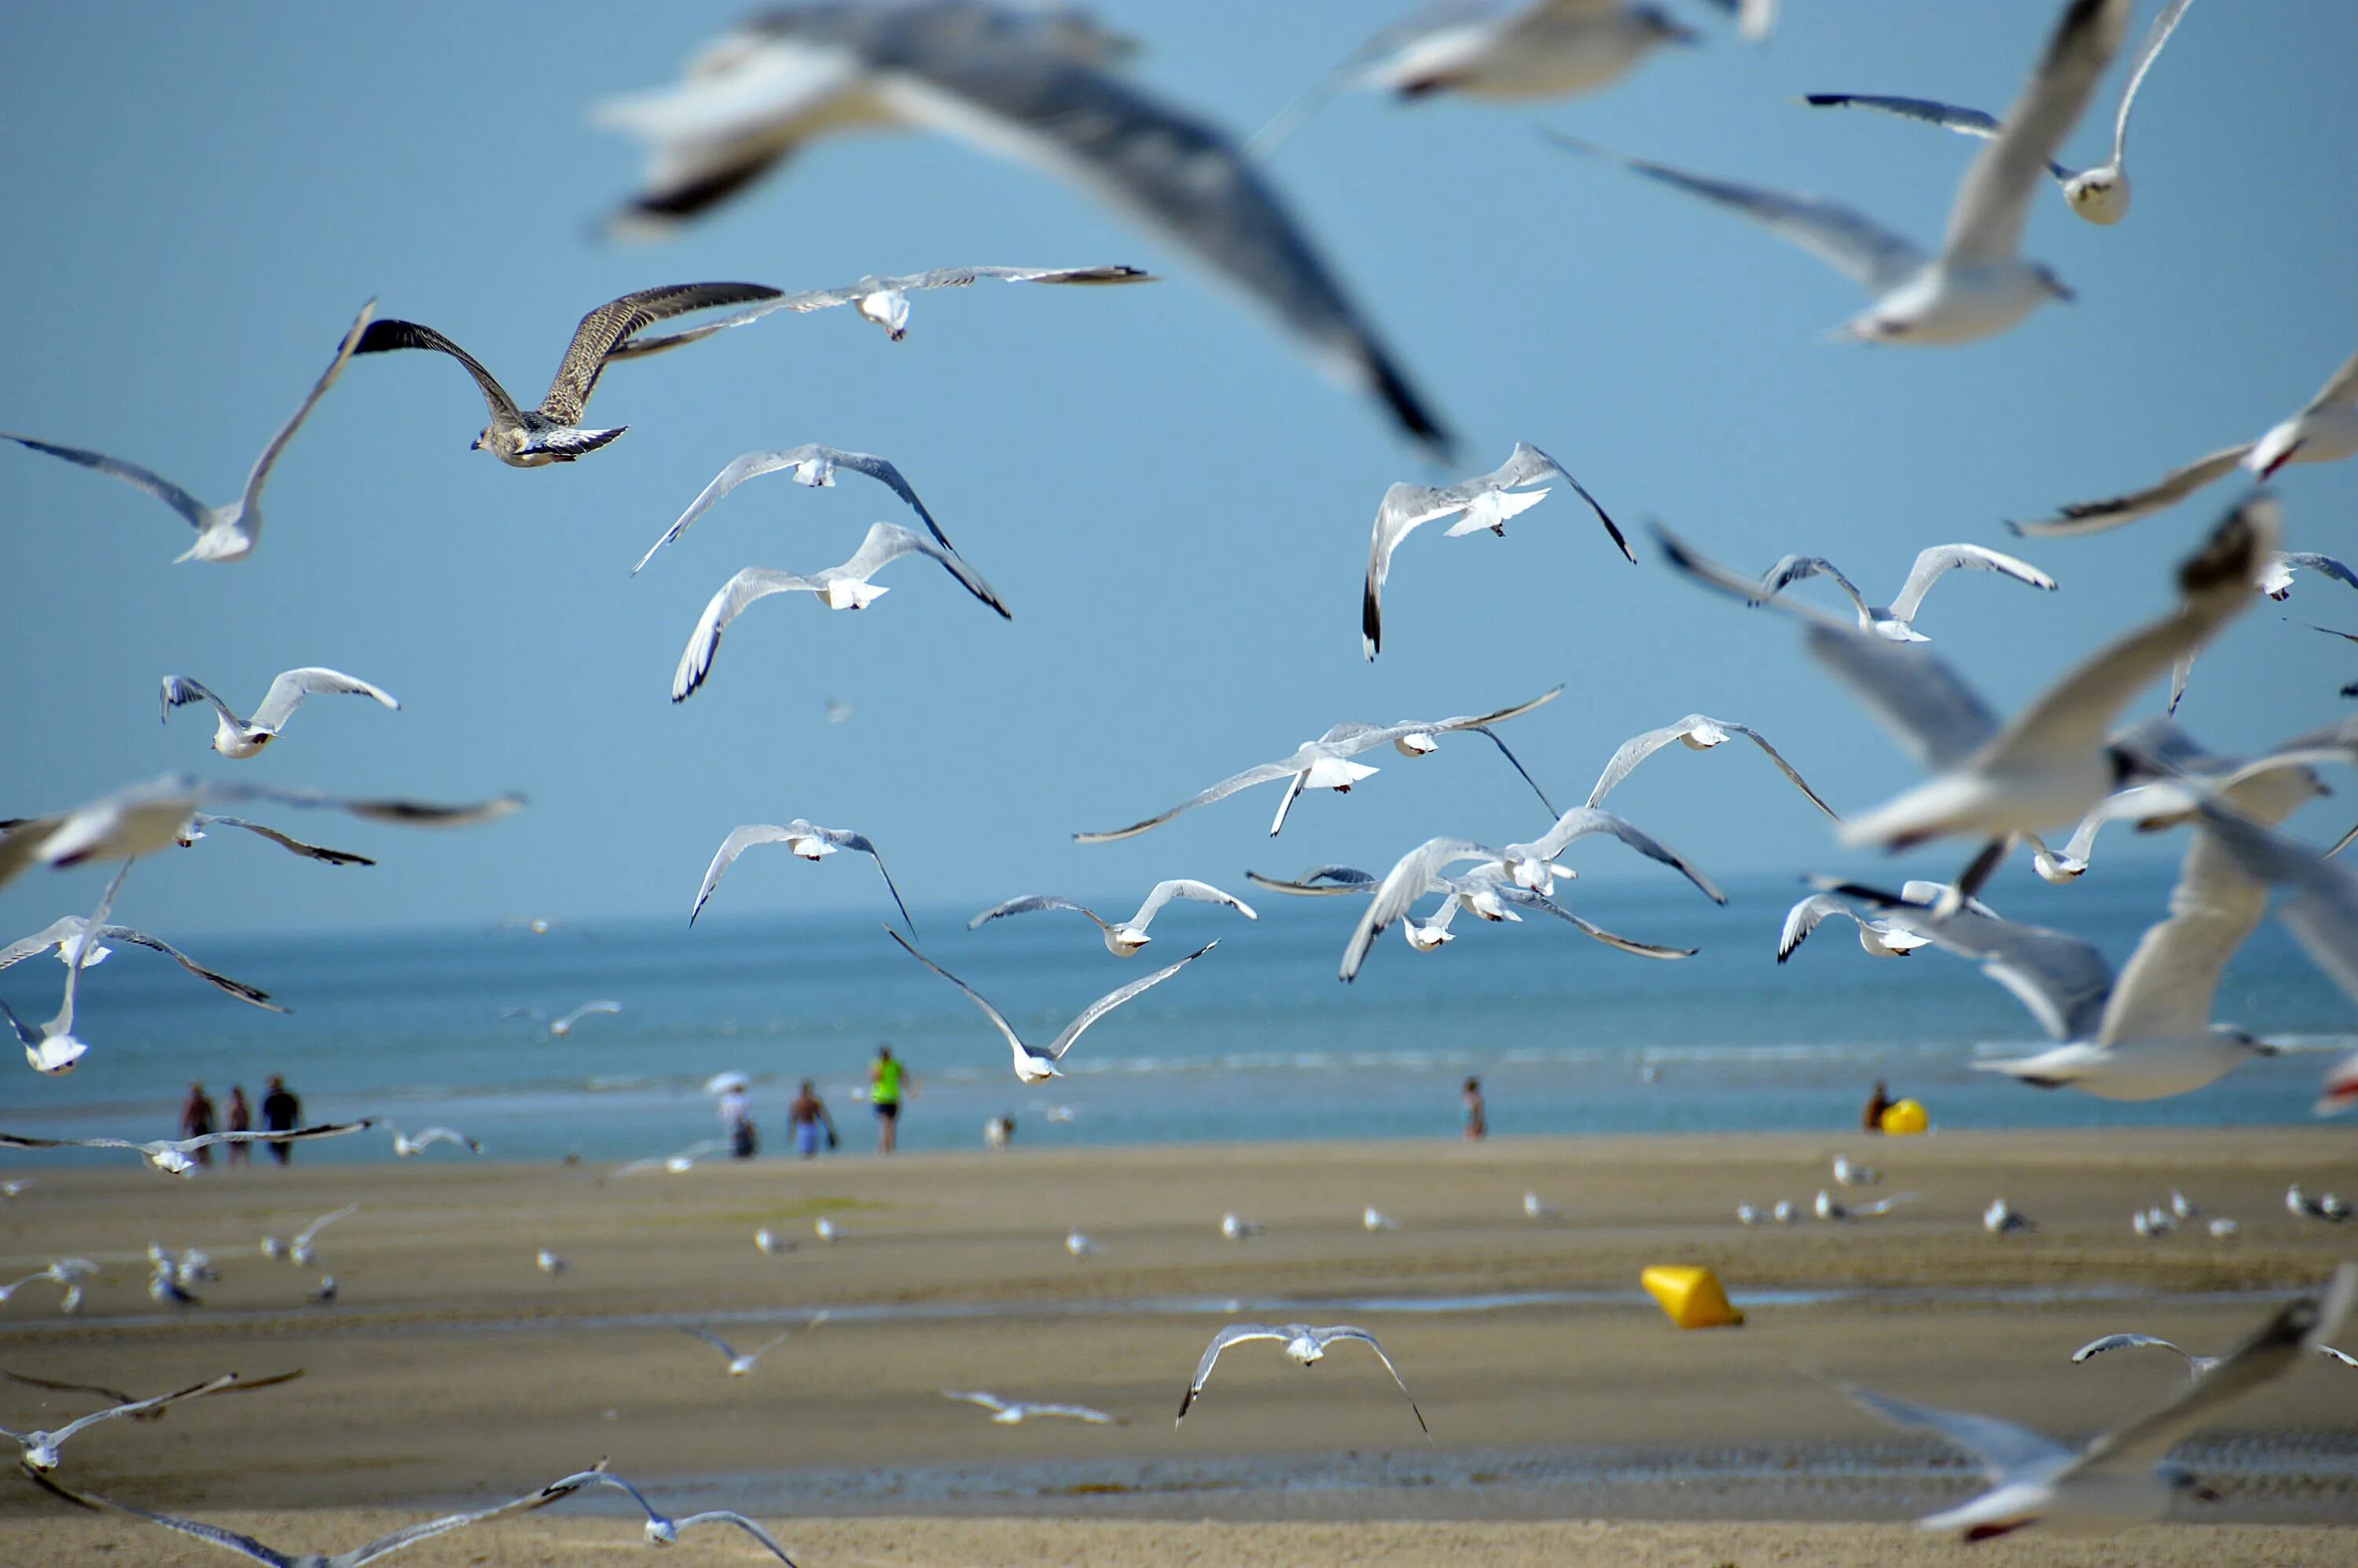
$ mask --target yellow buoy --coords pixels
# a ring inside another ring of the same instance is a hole
[[[1660,1265],[1643,1269],[1640,1282],[1679,1328],[1689,1329],[1740,1325],[1745,1321],[1742,1314],[1731,1306],[1718,1280],[1709,1269],[1698,1266]]]
[[[1881,1130],[1887,1135],[1912,1135],[1925,1132],[1929,1125],[1928,1114],[1920,1101],[1907,1098],[1893,1104],[1884,1110],[1880,1119]]]

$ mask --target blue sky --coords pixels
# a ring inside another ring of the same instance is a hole
[[[273,476],[263,547],[242,565],[173,566],[188,531],[135,492],[19,449],[0,451],[0,580],[11,584],[0,809],[44,811],[171,768],[333,790],[458,798],[517,788],[528,812],[454,836],[288,821],[384,863],[338,873],[237,842],[141,867],[122,912],[167,933],[678,914],[731,825],[803,816],[874,836],[913,903],[981,903],[1031,890],[1132,895],[1155,878],[1390,859],[1433,832],[1512,838],[1544,826],[1524,789],[1477,739],[1304,805],[1272,849],[1263,791],[1105,849],[1067,836],[1135,819],[1347,719],[1434,718],[1569,688],[1506,734],[1559,798],[1576,797],[1624,735],[1698,709],[1762,728],[1839,807],[1872,805],[1909,781],[1906,762],[1798,653],[1788,627],[1622,562],[1568,494],[1527,514],[1503,540],[1418,535],[1395,562],[1381,662],[1357,656],[1357,595],[1370,517],[1388,482],[1440,480],[1365,401],[1329,386],[1183,263],[1052,180],[941,139],[900,135],[828,142],[709,222],[655,247],[596,243],[590,223],[634,180],[634,148],[585,122],[598,96],[661,82],[739,6],[580,5],[518,39],[474,7],[83,5],[0,9],[0,284],[25,301],[0,351],[0,427],[116,451],[225,501],[362,300],[444,330],[535,396],[584,309],[651,283],[741,277],[801,289],[936,265],[1139,263],[1167,281],[1129,291],[991,288],[922,297],[900,345],[846,312],[781,318],[610,375],[592,412],[630,435],[574,468],[516,472],[467,449],[482,409],[457,366],[422,354],[356,362]],[[1887,595],[1920,546],[1962,538],[2009,547],[1998,520],[2136,484],[2290,413],[2358,343],[2352,223],[2358,9],[2330,1],[2194,7],[2145,91],[2131,147],[2136,211],[2104,231],[2041,199],[2026,245],[2081,291],[2002,340],[1954,351],[1877,351],[1821,341],[1859,302],[1837,274],[1725,214],[1540,144],[1539,123],[1674,164],[1838,196],[1930,243],[1973,146],[1920,127],[1793,106],[1811,89],[1910,92],[2004,109],[2053,16],[2050,0],[1931,8],[1800,0],[1769,46],[1747,49],[1695,4],[1706,46],[1663,55],[1607,92],[1533,109],[1339,101],[1278,155],[1273,172],[1340,274],[1463,439],[1466,473],[1527,439],[1562,459],[1628,525],[1658,516],[1738,566],[1812,548]],[[773,477],[743,489],[635,579],[629,565],[730,456],[811,439],[892,456],[1015,612],[1003,623],[919,562],[892,568],[886,600],[857,616],[772,600],[732,629],[707,690],[673,708],[669,672],[705,599],[739,567],[830,565],[897,505],[860,481],[814,492]],[[2013,546],[2062,581],[2052,597],[1979,576],[1942,585],[1923,626],[2002,708],[2161,602],[2171,562],[2232,498],[2228,490],[2102,537]],[[1353,0],[1134,2],[1099,7],[1147,42],[1136,76],[1247,134],[1369,25]],[[1616,805],[1715,872],[1841,869],[1822,820],[1753,756],[1661,757]],[[2228,751],[2334,717],[2358,656],[2261,605],[2204,661],[2182,717]],[[341,667],[394,690],[406,710],[318,699],[261,761],[218,760],[197,712],[156,724],[157,680],[183,673],[249,705],[277,669]],[[706,918],[874,902],[865,867],[747,864]],[[2294,547],[2346,550],[2358,467],[2289,470],[2280,483]],[[26,878],[0,896],[0,917],[27,930],[96,896],[88,873]],[[2349,590],[2305,579],[2289,613],[2358,627]],[[2065,159],[2101,157],[2119,69]],[[2301,825],[2338,834],[2348,793]]]

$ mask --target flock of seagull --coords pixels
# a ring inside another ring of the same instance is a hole
[[[1125,839],[1251,787],[1281,784],[1271,837],[1306,790],[1347,794],[1379,771],[1361,757],[1386,745],[1412,759],[1465,732],[1484,736],[1529,784],[1553,824],[1523,843],[1436,835],[1379,871],[1331,864],[1253,884],[1289,896],[1366,899],[1337,970],[1349,982],[1394,924],[1419,954],[1440,950],[1459,914],[1495,923],[1542,913],[1629,955],[1671,961],[1692,954],[1608,932],[1559,901],[1574,844],[1608,837],[1725,903],[1707,873],[1601,802],[1655,752],[1750,741],[1854,849],[1963,839],[1973,852],[1950,882],[1824,881],[1783,920],[1780,963],[1825,919],[1849,919],[1870,957],[1954,953],[2009,989],[2058,1043],[2052,1051],[1979,1065],[2037,1085],[2132,1100],[2195,1091],[2270,1045],[2212,1016],[2223,968],[2287,888],[2277,916],[2336,985],[2358,999],[2358,874],[2276,829],[2321,787],[2314,768],[2358,763],[2358,722],[2322,726],[2246,760],[2212,755],[2165,717],[2122,723],[2127,705],[2167,674],[2182,693],[2196,654],[2263,595],[2283,598],[2301,569],[2358,587],[2358,574],[2331,557],[2283,551],[2278,502],[2255,489],[2183,563],[2156,614],[2088,656],[2008,719],[1987,705],[1919,629],[1930,589],[1960,569],[2050,592],[2058,581],[2039,566],[1973,542],[1928,547],[1889,602],[1875,603],[1828,559],[1789,554],[1758,575],[1719,565],[1658,526],[1660,552],[1683,579],[1797,622],[1810,656],[1871,710],[1925,769],[1924,782],[1871,810],[1839,815],[1757,729],[1694,713],[1617,747],[1585,802],[1560,811],[1496,731],[1559,696],[1433,721],[1346,722],[1130,826],[1073,836],[1083,844]],[[659,233],[730,202],[818,135],[899,125],[936,131],[1039,166],[1096,197],[1253,305],[1327,374],[1374,396],[1407,434],[1441,457],[1452,438],[1277,193],[1266,164],[1325,100],[1346,90],[1521,102],[1595,90],[1693,34],[1656,6],[1604,0],[1453,5],[1375,37],[1247,144],[1120,74],[1129,43],[1079,12],[961,0],[783,5],[715,42],[675,84],[597,106],[596,119],[648,145],[645,186],[614,218],[618,231]],[[2070,287],[2020,249],[2031,206],[2051,181],[2081,218],[2113,226],[2129,211],[2128,115],[2191,1],[2163,5],[2135,58],[2105,161],[2075,173],[2056,161],[2125,40],[2134,0],[2067,0],[2006,115],[1890,94],[1813,93],[1810,104],[1892,114],[1979,139],[1937,248],[1925,248],[1843,205],[1690,172],[1548,132],[1551,142],[1744,216],[1844,271],[1871,297],[1838,337],[1900,345],[1958,345],[2014,330]],[[415,349],[457,360],[488,413],[473,447],[518,470],[583,460],[626,432],[585,422],[604,369],[763,319],[847,306],[899,341],[916,292],[991,282],[1108,287],[1155,281],[1134,265],[943,268],[795,294],[753,282],[696,282],[637,289],[583,315],[543,400],[528,409],[450,336],[363,307],[297,412],[270,439],[233,503],[213,507],[136,462],[22,434],[0,438],[146,491],[196,530],[183,560],[233,564],[260,547],[262,488],[309,413],[358,357]],[[0,886],[31,868],[121,862],[97,905],[0,950],[0,969],[53,950],[67,968],[59,1013],[37,1028],[0,1005],[38,1073],[70,1072],[91,1048],[74,1034],[77,989],[114,943],[150,947],[248,1006],[282,1007],[110,915],[132,863],[233,827],[327,864],[368,863],[213,807],[325,808],[397,826],[467,827],[517,808],[512,795],[454,806],[166,776],[57,813],[0,824]],[[2358,1271],[2345,1267],[2320,1296],[2297,1299],[2227,1357],[2191,1357],[2189,1389],[2145,1419],[2075,1452],[2015,1428],[1849,1390],[1894,1424],[1927,1428],[1984,1457],[1992,1489],[1923,1523],[1979,1538],[2033,1523],[2104,1529],[2155,1517],[2189,1479],[2163,1461],[2179,1436],[2317,1349],[2348,1307]],[[877,522],[842,564],[796,571],[745,568],[711,596],[679,657],[669,695],[684,702],[710,677],[724,631],[763,598],[805,591],[833,611],[872,607],[892,561],[924,556],[1003,619],[1007,603],[951,543],[895,461],[816,443],[744,454],[725,465],[632,569],[636,572],[741,483],[775,471],[819,487],[849,470],[890,489],[923,528]],[[2020,850],[2050,882],[2086,875],[2098,832],[2113,820],[2190,834],[2170,906],[2117,976],[2085,941],[2002,917],[1980,897],[1994,871]],[[1627,562],[1639,556],[1602,503],[1547,453],[1520,441],[1501,467],[1448,486],[1391,485],[1379,502],[1366,568],[1361,651],[1372,661],[1383,643],[1382,591],[1401,543],[1425,524],[1498,535],[1562,481],[1581,497]],[[2358,356],[2298,414],[2138,491],[2010,526],[2027,538],[2063,537],[2128,524],[2241,469],[2263,485],[2284,467],[2358,454]],[[1217,941],[1090,1002],[1045,1047],[1028,1044],[1000,1011],[919,949],[907,908],[868,834],[800,820],[732,830],[698,887],[690,925],[745,849],[773,842],[813,862],[846,849],[873,860],[908,935],[884,930],[915,962],[964,992],[1006,1041],[1020,1082],[1043,1083],[1092,1023],[1210,953]],[[218,1527],[85,1498],[271,1563],[357,1564],[429,1536],[598,1487],[627,1492],[658,1545],[703,1522],[731,1524],[784,1560],[760,1525],[727,1511],[673,1520],[600,1467],[493,1508],[419,1524],[341,1555],[293,1557]],[[390,693],[330,668],[284,672],[247,717],[192,677],[165,677],[160,709],[209,704],[220,756],[243,762],[275,746],[307,696],[359,695],[397,711]],[[1165,880],[1119,922],[1063,896],[1026,894],[980,912],[969,927],[1033,912],[1079,913],[1117,958],[1135,957],[1174,899],[1256,912],[1208,881]],[[181,1176],[206,1145],[348,1136],[377,1124],[368,1120],[154,1141],[0,1135],[0,1148],[120,1148]],[[1236,1324],[1213,1338],[1180,1405],[1183,1418],[1228,1346],[1267,1341],[1306,1368],[1338,1343],[1365,1343],[1408,1393],[1374,1336],[1353,1325]],[[98,1411],[56,1433],[15,1433],[45,1486],[63,1439],[94,1422],[226,1391],[234,1377]],[[1108,1422],[1104,1412],[946,1390],[1010,1424],[1041,1415]],[[1851,1205],[1821,1189],[1814,1211],[1829,1222],[1888,1212],[1907,1195]],[[187,1255],[157,1259],[157,1300],[189,1301]],[[2320,1110],[2358,1103],[2357,1056],[2328,1075]],[[1750,38],[1774,25],[1774,0],[1721,0]],[[439,1127],[393,1137],[399,1156],[465,1136]],[[1849,603],[1833,613],[1791,589],[1823,577]],[[1984,1217],[1995,1233],[2032,1227],[2000,1197]],[[695,1329],[745,1376],[761,1356]],[[339,1210],[283,1246],[298,1265]],[[35,1275],[78,1291],[72,1259]],[[2163,1341],[2115,1335],[2075,1356]],[[1221,1228],[1240,1241],[1260,1228],[1230,1214]],[[609,1000],[550,1023],[560,1034]]]

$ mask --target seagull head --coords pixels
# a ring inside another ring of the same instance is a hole
[[[45,1473],[56,1468],[60,1462],[61,1456],[59,1447],[48,1432],[34,1432],[27,1434],[21,1461],[27,1469],[39,1473]]]
[[[89,1048],[68,1033],[42,1037],[38,1043],[26,1044],[26,1053],[28,1063],[37,1071],[47,1076],[57,1076],[70,1072]]]
[[[2110,163],[2082,171],[2066,183],[2062,194],[2081,218],[2108,227],[2119,222],[2128,210],[2130,198],[2129,182],[2125,168]]]

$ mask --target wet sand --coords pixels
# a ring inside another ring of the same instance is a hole
[[[384,1166],[220,1172],[183,1184],[141,1170],[12,1166],[37,1184],[0,1211],[0,1278],[75,1253],[106,1265],[81,1318],[61,1318],[41,1285],[0,1308],[0,1368],[154,1392],[220,1371],[306,1370],[301,1382],[91,1430],[72,1442],[60,1479],[122,1500],[243,1523],[281,1547],[341,1549],[427,1509],[514,1494],[596,1460],[697,1508],[729,1500],[776,1520],[802,1562],[1874,1562],[1928,1549],[1886,1521],[1963,1495],[1971,1476],[1935,1446],[1890,1432],[1808,1376],[1808,1368],[2076,1435],[2137,1413],[2186,1376],[2166,1353],[2121,1353],[2072,1368],[2069,1351],[2099,1333],[2136,1328],[2222,1351],[2268,1310],[2244,1294],[2311,1284],[2358,1247],[2358,1229],[2294,1219],[2281,1206],[2287,1182],[2358,1195],[2358,1150],[2344,1129],[2255,1132],[1948,1134],[1920,1140],[1753,1136],[1049,1152],[702,1165],[681,1175],[431,1157]],[[2146,1530],[2111,1547],[2000,1543],[1984,1562],[2350,1561],[2358,1515],[2358,1374],[2321,1362],[2234,1410],[2189,1453],[2231,1472],[2216,1520]],[[1238,1315],[1290,1316],[1361,1320],[1384,1339],[1433,1428],[1430,1449],[1380,1367],[1346,1348],[1309,1373],[1244,1346],[1175,1433],[1168,1419],[1211,1330]],[[131,1520],[80,1516],[26,1484],[0,1487],[0,1556],[29,1562],[222,1560]],[[572,1504],[418,1549],[413,1562],[544,1562],[561,1541],[637,1545],[635,1530]],[[1736,1203],[1810,1202],[1838,1149],[1886,1173],[1877,1194],[1918,1193],[1898,1216],[1848,1226],[1741,1228]],[[1753,1303],[1743,1329],[1680,1334],[1633,1291],[1649,1262],[1704,1262]],[[197,1310],[168,1316],[145,1296],[145,1246],[204,1247],[224,1271]],[[1098,1405],[1131,1424],[1002,1426],[937,1394],[946,1386]],[[2126,1217],[2179,1188],[2244,1226],[2238,1238],[2136,1238]],[[824,1308],[838,1314],[735,1379],[677,1324],[708,1320],[732,1342],[755,1344]],[[321,1232],[317,1270],[265,1260],[255,1243],[354,1200],[362,1210]],[[51,1424],[89,1402],[0,1384],[0,1422]],[[1978,1213],[1998,1193],[2041,1224],[2036,1236],[1989,1238]],[[1487,1310],[1390,1311],[1397,1299],[1502,1297]],[[1217,1232],[1228,1208],[1270,1227],[1245,1244]],[[763,1224],[799,1245],[773,1259],[752,1245]],[[723,1540],[689,1556],[750,1561],[750,1543]],[[340,1281],[336,1305],[307,1304],[320,1269]],[[1372,1202],[1402,1227],[1368,1235],[1358,1216]],[[1520,1212],[1527,1187],[1562,1210],[1536,1223]],[[1068,1226],[1099,1243],[1087,1261],[1064,1251]],[[545,1245],[571,1265],[552,1279],[533,1265]],[[810,1234],[820,1213],[846,1233],[830,1247]]]

